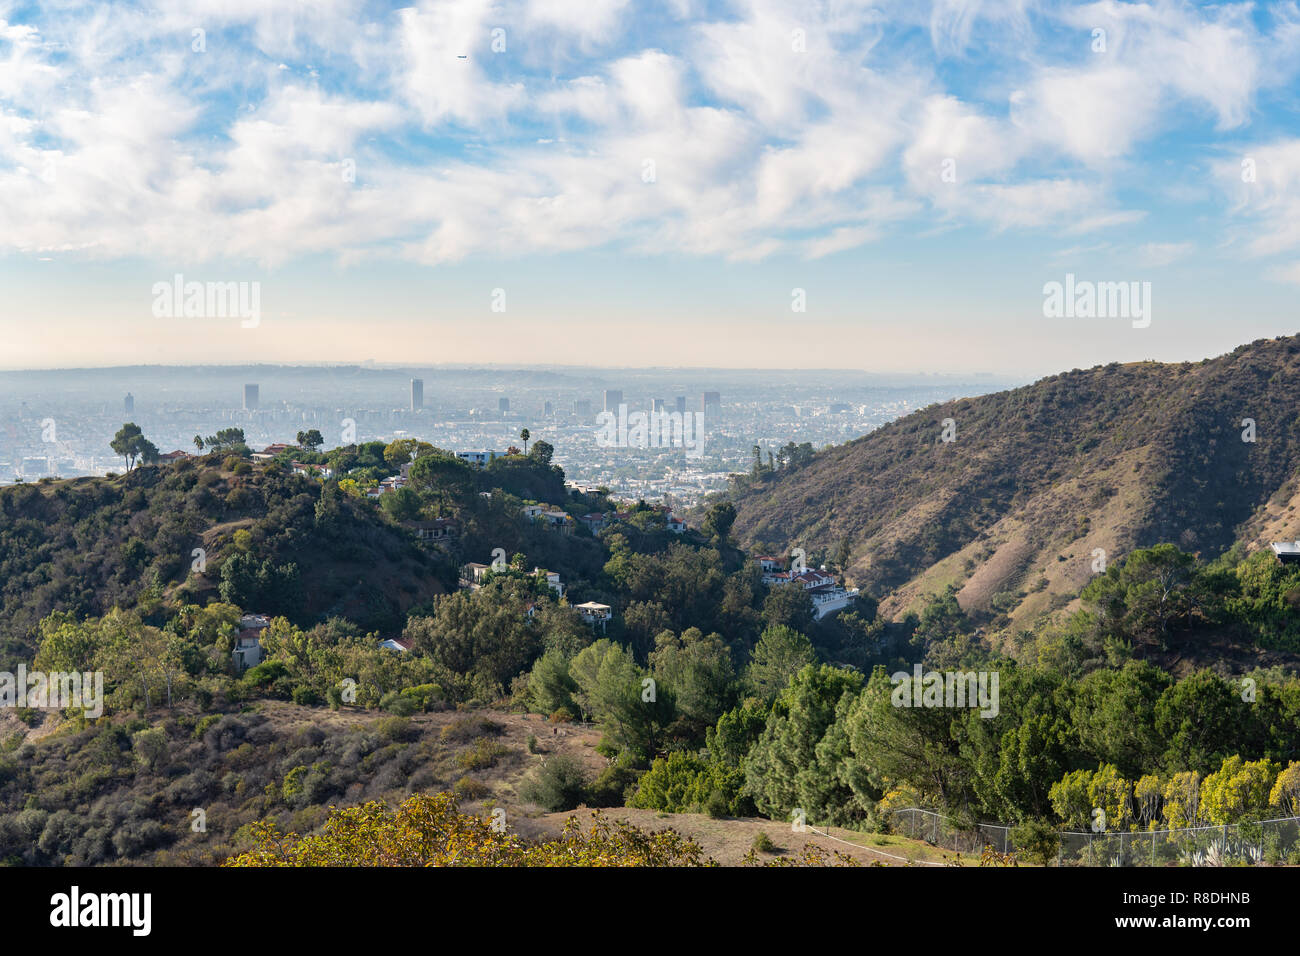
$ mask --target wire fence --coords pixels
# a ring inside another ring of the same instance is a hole
[[[1213,866],[1300,863],[1300,816],[1245,823],[1169,829],[1099,832],[1059,831],[1055,858],[1047,860],[1050,866]],[[937,812],[916,808],[903,808],[890,812],[894,832],[962,853],[980,853],[986,845],[1003,854],[1017,851],[1011,827],[994,824],[964,824]]]

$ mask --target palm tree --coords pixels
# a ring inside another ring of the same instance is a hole
[[[520,437],[524,443],[524,454],[527,455],[527,445],[530,438],[530,431],[525,427],[520,433]]]
[[[197,450],[200,452],[204,449],[204,439],[199,435],[194,435],[193,442]]]

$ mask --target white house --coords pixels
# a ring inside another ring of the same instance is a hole
[[[563,597],[564,586],[558,573],[536,567],[535,566],[533,574],[539,577],[543,577],[550,588],[555,591],[558,597]]]
[[[409,650],[413,643],[410,639],[400,638],[392,638],[381,641],[379,647],[400,652],[405,652]]]
[[[599,625],[603,631],[606,625],[612,618],[612,611],[610,606],[595,602],[587,602],[579,605],[575,608],[586,623],[593,625]]]
[[[672,532],[678,534],[684,533],[687,529],[686,523],[681,519],[670,513],[666,517],[667,528]]]
[[[455,453],[456,457],[461,459],[480,468],[484,467],[492,461],[499,457],[504,457],[503,453],[499,453],[493,450],[481,450],[479,451],[458,451]]]
[[[232,661],[237,672],[242,672],[260,663],[264,657],[260,639],[261,633],[270,625],[269,615],[250,613],[241,616],[239,624],[240,628],[235,640],[235,644],[232,654]]]

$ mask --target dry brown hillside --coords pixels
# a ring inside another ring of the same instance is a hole
[[[1134,363],[1067,372],[1019,389],[928,407],[842,446],[821,452],[807,465],[743,479],[732,492],[738,515],[734,532],[742,545],[767,551],[798,547],[833,555],[845,540],[850,545],[849,580],[883,599],[881,612],[895,616],[954,583],[966,608],[998,605],[1019,625],[1066,605],[1091,575],[1097,548],[1111,561],[1135,548],[1168,541],[1211,558],[1241,540],[1254,547],[1271,539],[1300,537],[1296,478],[1300,471],[1300,336],[1255,342],[1220,358],[1185,364]],[[941,441],[945,420],[952,419],[957,440]],[[1253,420],[1255,442],[1243,441],[1247,418]]]

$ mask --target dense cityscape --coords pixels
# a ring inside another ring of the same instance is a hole
[[[765,463],[782,445],[809,443],[816,449],[845,442],[916,409],[961,394],[980,394],[1008,384],[990,377],[874,376],[859,372],[711,370],[649,370],[400,368],[364,366],[149,367],[0,373],[0,484],[121,472],[125,465],[108,444],[124,422],[136,422],[161,453],[194,452],[193,438],[226,427],[241,427],[251,448],[292,441],[300,429],[319,429],[328,446],[413,437],[451,451],[504,451],[519,444],[522,428],[555,446],[555,460],[576,487],[607,487],[615,498],[693,506],[704,494],[724,488],[729,474],[749,471],[758,452]],[[703,414],[704,432],[698,455],[672,443],[659,448],[650,443],[603,446],[598,432],[602,412],[616,415],[621,405],[635,413]]]

